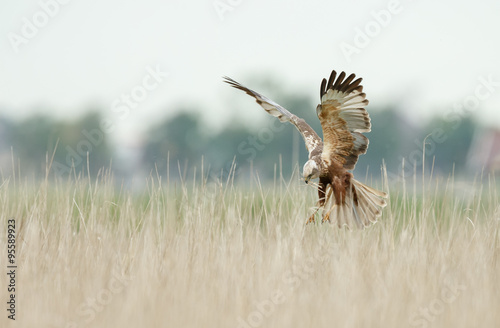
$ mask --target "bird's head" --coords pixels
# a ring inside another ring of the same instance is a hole
[[[306,183],[307,183],[312,179],[318,178],[320,173],[317,163],[313,160],[309,160],[304,164],[303,171],[303,176]]]

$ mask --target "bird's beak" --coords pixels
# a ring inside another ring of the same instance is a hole
[[[307,177],[305,178],[305,182],[307,185],[310,179],[310,177]]]

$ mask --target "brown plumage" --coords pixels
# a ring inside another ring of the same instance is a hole
[[[303,120],[268,98],[250,89],[227,77],[223,81],[234,87],[244,91],[251,96],[270,114],[276,117],[282,122],[289,122],[295,125],[303,137],[309,153],[309,160],[305,163],[303,173],[306,184],[311,179],[319,178],[318,189],[319,198],[316,211],[308,218],[307,223],[314,222],[314,216],[319,209],[323,207],[323,216],[322,221],[337,222],[338,226],[352,226],[365,227],[376,221],[381,214],[381,209],[386,206],[385,199],[387,194],[367,186],[354,179],[349,170],[353,170],[359,156],[366,153],[369,141],[362,133],[371,131],[370,117],[364,107],[369,103],[361,85],[362,78],[355,79],[355,75],[351,74],[346,78],[345,71],[338,74],[333,70],[328,80],[323,79],[320,88],[320,95],[321,103],[317,106],[316,110],[323,132],[323,141],[311,127]]]

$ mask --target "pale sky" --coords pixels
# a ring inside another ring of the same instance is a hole
[[[481,99],[475,113],[482,121],[500,126],[500,45],[498,41],[500,2],[491,0],[483,1],[328,1],[199,0],[195,1],[65,0],[42,0],[38,1],[8,1],[0,11],[0,59],[2,66],[0,77],[0,114],[15,117],[24,117],[40,111],[49,111],[59,117],[71,117],[82,114],[90,107],[102,108],[103,115],[116,123],[124,135],[135,135],[149,125],[173,114],[173,108],[196,107],[205,109],[203,116],[216,125],[238,116],[246,119],[259,120],[263,113],[257,109],[255,104],[221,82],[221,76],[227,75],[252,88],[249,82],[270,77],[292,92],[299,92],[318,98],[320,80],[334,69],[363,77],[367,97],[373,107],[395,104],[416,119],[450,110],[454,104],[473,103],[476,89],[480,88]],[[122,96],[134,93],[139,100],[128,105]],[[489,80],[489,87],[478,86]],[[256,89],[266,95],[266,90]]]

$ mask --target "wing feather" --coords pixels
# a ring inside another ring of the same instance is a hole
[[[333,70],[324,90],[325,80],[323,80],[320,92],[321,103],[317,112],[320,120],[323,131],[324,143],[322,157],[324,161],[336,161],[342,164],[348,170],[354,169],[356,163],[360,154],[365,154],[368,147],[369,141],[362,133],[371,131],[371,124],[369,115],[365,108],[368,103],[366,98],[366,94],[362,92],[361,78],[355,79],[355,75],[351,74],[346,79],[346,72],[341,72],[336,79],[337,74]]]
[[[272,100],[242,85],[229,77],[224,77],[224,81],[233,87],[243,91],[254,98],[259,105],[271,115],[278,118],[282,122],[290,122],[298,129],[302,136],[309,154],[309,158],[321,154],[323,143],[321,139],[313,129],[304,120],[293,114],[283,107]],[[322,83],[320,93],[322,93],[326,85],[326,80]]]

